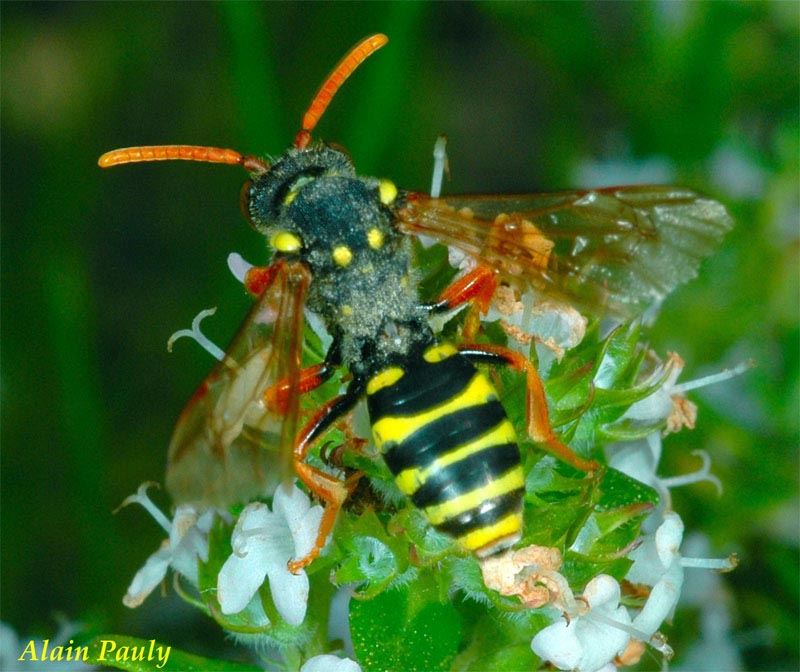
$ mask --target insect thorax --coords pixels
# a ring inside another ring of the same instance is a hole
[[[403,357],[415,347],[431,339],[424,312],[420,307],[410,261],[410,247],[407,237],[398,232],[392,207],[397,191],[391,183],[357,175],[347,155],[326,146],[308,150],[291,150],[249,188],[249,211],[254,225],[266,235],[278,253],[298,258],[307,263],[312,273],[307,306],[321,316],[331,334],[339,338],[342,362],[357,375],[366,375],[389,360]]]

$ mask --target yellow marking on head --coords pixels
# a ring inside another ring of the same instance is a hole
[[[379,228],[373,227],[368,231],[367,236],[368,243],[371,248],[376,250],[380,249],[383,245],[384,241],[384,234]]]
[[[368,383],[366,390],[368,395],[374,394],[379,390],[394,384],[405,375],[404,370],[397,366],[393,366],[383,370],[371,378]]]
[[[449,465],[462,460],[490,446],[497,446],[516,442],[516,434],[509,420],[505,419],[491,430],[474,440],[455,448],[441,456],[424,469],[412,468],[407,469],[398,474],[395,481],[402,492],[407,495],[411,495],[433,475]]]
[[[514,542],[513,536],[519,538],[522,528],[522,512],[514,512],[495,523],[475,530],[457,539],[460,546],[470,551],[478,551],[486,546],[486,553],[490,552],[497,542],[506,539],[509,546]]]
[[[291,204],[296,198],[299,192],[298,190],[290,190],[286,195],[283,200],[283,204],[287,206]]]
[[[287,231],[279,231],[272,236],[270,240],[270,244],[275,250],[286,253],[297,252],[302,248],[302,240],[296,235]]]
[[[339,245],[333,249],[332,256],[336,264],[342,267],[346,267],[351,263],[353,256],[351,249],[345,245]]]
[[[518,466],[502,477],[443,503],[425,508],[424,512],[433,526],[439,524],[456,517],[469,510],[477,507],[484,502],[512,491],[523,487],[524,481],[522,466]]]
[[[389,205],[396,199],[398,192],[396,185],[391,181],[383,178],[378,185],[380,201],[385,205]]]
[[[380,450],[388,441],[400,443],[417,430],[427,424],[454,412],[468,407],[480,405],[498,398],[495,389],[482,373],[476,373],[468,385],[459,393],[455,395],[449,400],[426,411],[414,415],[404,416],[385,416],[378,420],[372,427],[376,445]]]
[[[435,345],[428,348],[423,354],[424,360],[430,363],[435,363],[440,362],[448,358],[457,353],[457,349],[451,344],[445,343],[443,344]]]
[[[341,313],[345,316],[352,316],[354,312],[352,306],[348,305],[349,304],[344,304],[341,308]]]

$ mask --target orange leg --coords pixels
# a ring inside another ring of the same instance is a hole
[[[351,385],[344,394],[336,397],[320,408],[298,435],[293,452],[293,465],[298,476],[309,489],[326,504],[314,546],[306,556],[290,561],[287,566],[291,572],[295,573],[312,562],[319,554],[333,528],[339,509],[355,487],[362,474],[358,473],[344,480],[335,477],[305,463],[305,459],[311,446],[339,417],[350,411],[361,396],[362,387]]]
[[[534,365],[522,354],[502,346],[487,344],[473,344],[460,347],[461,353],[474,361],[481,363],[496,363],[500,362],[510,365],[514,370],[526,373],[528,432],[532,439],[561,460],[582,471],[589,472],[596,472],[601,466],[598,462],[582,458],[556,436],[550,423],[547,402],[542,381]]]
[[[480,315],[487,312],[493,295],[497,287],[497,278],[491,267],[479,265],[467,274],[457,279],[443,291],[436,303],[427,307],[433,312],[446,312],[468,302],[472,305],[466,318],[462,334],[467,341],[475,337],[480,327]]]
[[[321,363],[299,371],[298,392],[302,394],[312,391],[318,387],[332,375],[334,368],[326,362]],[[285,414],[288,404],[289,381],[285,378],[268,387],[264,395],[264,400],[270,410]]]

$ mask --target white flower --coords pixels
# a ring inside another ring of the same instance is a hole
[[[685,426],[692,430],[696,416],[696,407],[685,399],[686,392],[721,382],[739,375],[753,366],[752,362],[744,362],[732,368],[694,380],[677,384],[677,380],[686,364],[676,353],[668,353],[667,361],[656,369],[649,380],[653,383],[666,374],[666,381],[651,394],[631,405],[621,419],[650,422],[661,420],[666,421],[666,433],[675,432]]]
[[[245,609],[267,577],[274,605],[283,619],[290,625],[300,625],[305,617],[310,583],[304,570],[293,575],[286,566],[290,560],[305,556],[314,546],[323,511],[321,506],[310,506],[309,498],[295,486],[281,486],[275,491],[272,511],[263,503],[252,503],[241,512],[232,536],[233,554],[227,559],[219,573],[217,595],[223,614],[233,614]]]
[[[358,663],[348,658],[340,658],[334,655],[326,654],[316,656],[306,661],[300,669],[300,672],[361,672],[362,669]]]
[[[704,481],[712,483],[717,490],[718,494],[722,495],[722,485],[718,478],[711,472],[711,458],[705,450],[695,450],[691,453],[702,460],[702,466],[695,471],[677,476],[661,478],[656,474],[662,451],[662,438],[659,430],[651,433],[642,439],[613,445],[607,451],[608,465],[653,488],[658,492],[660,500],[659,510],[655,511],[649,520],[645,522],[644,528],[650,532],[663,521],[659,511],[671,508],[670,489]]]
[[[633,620],[633,627],[650,637],[654,635],[665,619],[671,617],[680,595],[684,580],[684,568],[691,567],[713,569],[724,571],[733,569],[736,563],[735,558],[717,559],[683,558],[679,551],[685,527],[677,513],[669,511],[664,513],[664,521],[652,535],[628,555],[634,562],[625,578],[632,583],[648,585],[652,587],[650,594],[642,610]]]
[[[532,640],[531,648],[539,657],[550,662],[560,669],[581,672],[599,672],[613,669],[612,660],[625,649],[630,639],[630,635],[626,626],[630,626],[631,620],[626,609],[619,605],[620,595],[620,586],[611,576],[600,574],[588,583],[581,600],[576,601],[576,613],[567,615],[570,619],[556,622],[540,631]]]
[[[197,586],[197,559],[208,560],[208,534],[213,520],[214,510],[208,510],[201,515],[192,505],[182,505],[177,507],[172,523],[147,497],[146,491],[151,483],[143,483],[135,494],[125,499],[121,506],[137,503],[147,510],[165,531],[168,535],[158,550],[150,556],[143,567],[136,573],[123,599],[125,606],[132,608],[138,607],[152,591],[164,578],[170,566],[193,584]]]

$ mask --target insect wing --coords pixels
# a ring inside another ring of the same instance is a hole
[[[170,443],[166,479],[167,488],[176,503],[195,503],[223,507],[271,494],[277,484],[288,474],[298,415],[298,388],[303,326],[303,308],[310,275],[302,264],[279,261],[273,281],[254,306],[228,349],[224,358],[198,388],[179,417]],[[286,391],[287,406],[279,411],[268,407],[265,401],[265,391],[279,381]]]
[[[498,270],[506,280],[532,286],[551,296],[572,302],[595,314],[612,313],[622,317],[636,315],[652,303],[664,298],[675,286],[696,276],[700,261],[711,253],[734,223],[722,204],[687,189],[662,186],[636,186],[513,196],[460,196],[436,199],[420,194],[409,194],[407,204],[398,213],[403,231],[431,236]]]

